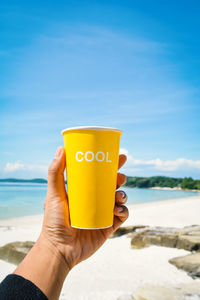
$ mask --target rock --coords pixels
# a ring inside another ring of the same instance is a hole
[[[200,294],[200,285],[197,283],[191,283],[189,284],[184,284],[173,287],[156,286],[148,285],[138,288],[133,294],[135,300],[200,300],[199,296]]]
[[[135,226],[130,226],[122,227],[122,226],[117,229],[110,237],[111,238],[116,237],[136,231],[138,229],[144,228],[147,226],[141,225],[133,225]]]
[[[190,234],[191,235],[182,235],[178,237],[176,248],[180,249],[184,249],[190,251],[199,251],[200,249],[200,234],[199,236],[195,235],[194,236]]]
[[[191,226],[185,227],[181,229],[168,227],[147,227],[137,230],[127,236],[131,238],[131,247],[138,249],[152,245],[156,245],[175,248],[182,249],[190,251],[200,251],[200,226],[198,225]]]
[[[195,253],[187,255],[170,259],[169,262],[174,265],[178,268],[188,272],[188,276],[189,275],[193,278],[200,278],[200,253]]]
[[[200,277],[200,226],[198,225],[194,225],[192,226],[188,226],[181,229],[175,228],[165,227],[167,228],[161,227],[157,227],[138,229],[137,231],[130,234],[131,240],[131,247],[135,249],[140,249],[152,245],[156,245],[175,248],[182,249],[189,251],[199,251],[195,254],[185,256],[171,259],[169,262],[173,264],[178,268],[185,270],[188,274],[194,278]]]
[[[198,225],[193,225],[189,226],[186,226],[182,229],[180,229],[180,234],[183,235],[189,235],[196,236],[194,235],[200,236],[200,226]]]
[[[2,247],[0,247],[0,259],[4,260],[17,265],[21,262],[31,248],[32,248],[34,244],[35,243],[31,241],[28,241],[24,242],[15,242],[7,244]]]
[[[139,249],[147,247],[151,245],[151,244],[145,236],[141,234],[136,232],[137,233],[133,233],[132,236],[131,243],[131,247],[135,249]]]
[[[153,228],[147,228],[140,230],[135,233],[134,232],[131,236],[131,247],[139,249],[140,248],[147,247],[151,245],[156,245],[168,247],[176,247],[177,240],[178,236],[178,230],[175,228],[151,227]]]

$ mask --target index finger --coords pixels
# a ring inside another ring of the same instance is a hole
[[[125,163],[127,159],[126,155],[124,154],[120,154],[119,156],[119,160],[118,169],[120,169]]]

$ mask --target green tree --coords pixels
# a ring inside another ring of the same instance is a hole
[[[195,180],[194,180],[190,177],[185,177],[182,182],[181,184],[181,188],[186,189],[195,189],[197,188],[195,184]]]

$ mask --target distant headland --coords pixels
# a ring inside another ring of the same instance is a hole
[[[33,183],[42,184],[47,183],[47,180],[42,178],[26,179],[9,178],[4,178],[6,179],[0,179],[0,182],[11,183]]]
[[[125,186],[129,187],[146,188],[168,188],[180,190],[200,190],[200,180],[195,180],[191,177],[177,178],[162,176],[142,177],[133,177],[127,176],[127,181],[125,185]]]
[[[125,184],[124,185],[125,187],[140,188],[155,188],[153,189],[161,188],[165,188],[181,190],[194,190],[199,191],[200,189],[200,180],[194,180],[194,179],[190,177],[180,178],[169,177],[163,176],[141,177],[135,177],[127,176],[127,180]],[[47,184],[47,180],[42,178],[26,179],[8,178],[4,178],[6,179],[0,179],[0,183],[24,183],[43,184]]]

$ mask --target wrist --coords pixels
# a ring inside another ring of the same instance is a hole
[[[69,270],[63,257],[55,246],[41,234],[31,250],[13,273],[20,275],[29,280],[33,282],[36,286],[42,290],[49,300],[53,300],[58,299],[65,279],[69,271]]]
[[[52,260],[53,258],[53,262],[55,266],[56,267],[60,269],[61,269],[62,273],[64,273],[68,274],[70,270],[70,268],[65,259],[59,248],[59,246],[55,244],[42,233],[41,233],[38,239],[35,244],[39,251],[46,255],[48,258],[48,259]]]
[[[44,228],[43,228],[39,238],[38,241],[38,242],[46,245],[46,247],[50,248],[50,250],[55,254],[53,255],[57,255],[60,260],[64,262],[65,265],[69,272],[77,263],[76,256],[74,251],[70,244],[66,233],[66,239],[65,241],[62,237],[61,239]]]

